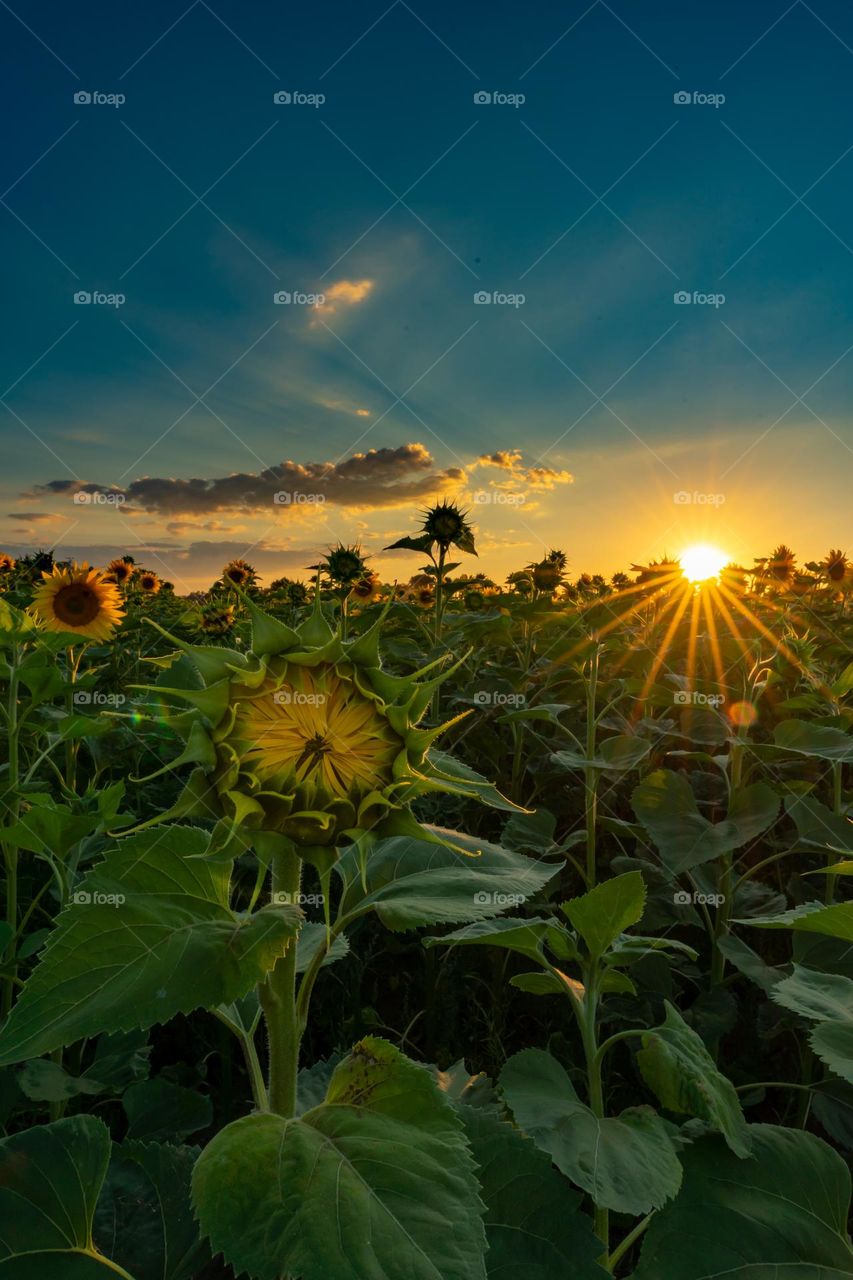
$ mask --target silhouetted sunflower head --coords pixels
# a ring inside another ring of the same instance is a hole
[[[838,549],[831,549],[822,563],[821,567],[827,579],[834,584],[838,584],[844,581],[850,567],[847,560],[846,553]]]
[[[468,512],[463,512],[454,502],[445,501],[430,508],[424,513],[423,532],[433,541],[446,551],[452,545],[475,555],[473,531],[466,518]]]
[[[767,570],[770,576],[780,583],[788,583],[792,581],[795,573],[795,566],[796,558],[794,552],[784,544],[780,544],[774,550],[767,565]]]
[[[319,565],[310,567],[322,570],[335,585],[346,587],[350,586],[368,576],[366,561],[358,545],[352,547],[340,544],[330,549]]]
[[[79,565],[75,563],[67,566],[54,566],[51,572],[42,572],[42,582],[35,592],[31,607],[33,614],[47,631],[71,633],[83,638],[101,641],[108,640],[124,615],[120,595],[116,585],[105,580],[103,575],[86,564]]]
[[[223,580],[228,586],[244,587],[254,584],[257,575],[255,569],[247,561],[238,558],[231,561],[224,566],[222,573]]]

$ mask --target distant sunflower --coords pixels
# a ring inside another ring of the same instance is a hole
[[[222,577],[226,584],[242,587],[254,584],[256,577],[256,571],[249,563],[242,559],[237,558],[225,565],[222,572]]]
[[[539,562],[528,566],[534,585],[538,591],[551,593],[559,587],[562,581],[563,569],[558,561],[549,557]]]
[[[785,544],[779,544],[773,552],[767,565],[767,571],[770,576],[781,583],[789,583],[794,579],[796,558],[793,551]]]
[[[160,591],[162,584],[157,574],[149,570],[140,570],[137,579],[139,587],[144,594],[155,594]]]
[[[133,561],[124,557],[119,557],[112,560],[106,567],[106,573],[108,580],[112,581],[119,586],[123,586],[127,584],[133,576],[135,572],[135,565]]]
[[[218,605],[214,604],[202,607],[199,623],[199,630],[209,635],[222,636],[229,634],[233,628],[235,617],[235,607],[231,605]]]
[[[16,565],[15,559],[5,552],[0,552],[0,574],[9,573],[13,571]]]
[[[381,582],[377,575],[367,574],[353,584],[350,594],[352,599],[362,604],[368,604],[376,600],[381,593]]]
[[[424,512],[423,532],[446,551],[453,544],[475,555],[472,528],[466,519],[467,513],[461,510],[456,504],[445,500]]]
[[[410,597],[411,602],[423,608],[431,608],[435,602],[435,593],[432,587],[417,587],[410,593]]]
[[[820,566],[827,579],[834,584],[839,584],[844,581],[850,567],[845,553],[839,549],[831,549]]]
[[[116,585],[107,581],[101,573],[84,563],[79,566],[75,563],[68,566],[55,566],[51,572],[43,572],[41,585],[36,590],[31,607],[34,614],[47,631],[74,633],[82,637],[101,641],[109,639],[123,616],[122,602]]]
[[[348,587],[368,576],[367,563],[359,545],[349,546],[340,543],[330,549],[319,565],[309,566],[314,570],[322,570],[337,586]]]

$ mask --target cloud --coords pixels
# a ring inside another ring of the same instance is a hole
[[[53,513],[31,512],[9,514],[8,518],[15,521],[28,523],[37,522],[56,522],[65,519],[61,516]]]
[[[488,454],[481,455],[473,466],[503,470],[511,474],[513,480],[502,482],[491,482],[493,488],[509,488],[521,485],[540,490],[550,490],[559,484],[572,484],[575,478],[567,470],[538,465],[524,466],[522,450],[516,449],[507,449]]]
[[[323,303],[317,303],[312,307],[313,315],[311,321],[312,328],[344,309],[360,304],[370,295],[375,283],[373,279],[363,279],[355,281],[340,280],[323,289]]]
[[[381,448],[355,453],[343,461],[299,463],[289,460],[257,473],[236,473],[220,478],[188,478],[144,477],[132,482],[123,490],[91,482],[58,479],[36,487],[35,494],[70,496],[78,492],[123,493],[126,512],[135,508],[171,517],[195,517],[228,511],[290,513],[304,505],[328,503],[359,509],[391,508],[408,504],[415,500],[430,499],[466,485],[467,476],[463,468],[436,469],[431,453],[421,443],[415,442],[392,448]]]

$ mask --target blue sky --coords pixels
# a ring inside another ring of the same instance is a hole
[[[267,578],[299,570],[332,540],[361,540],[386,576],[409,575],[410,557],[378,554],[434,496],[454,494],[472,506],[484,568],[499,575],[558,544],[575,570],[610,571],[706,539],[746,562],[784,538],[807,560],[850,541],[853,219],[853,11],[838,0],[706,5],[613,0],[532,7],[506,4],[239,5],[229,0],[119,7],[34,2],[0,6],[7,134],[3,188],[5,338],[0,379],[7,463],[0,478],[0,535],[10,549],[43,544],[96,562],[126,550],[187,589],[207,584],[230,555],[247,553]],[[274,302],[280,293],[324,296],[322,304]],[[74,102],[78,94],[124,95],[124,102]],[[80,291],[125,300],[74,304]]]

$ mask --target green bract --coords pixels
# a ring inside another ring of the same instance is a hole
[[[412,801],[430,791],[446,791],[475,797],[478,792],[429,758],[430,745],[457,717],[438,727],[418,728],[436,688],[456,667],[437,672],[443,658],[408,676],[395,676],[381,669],[379,639],[384,613],[365,634],[347,642],[327,624],[317,594],[312,614],[295,631],[265,614],[247,598],[253,626],[250,652],[175,642],[197,669],[204,687],[187,689],[157,687],[158,693],[190,702],[191,711],[173,716],[173,725],[185,740],[185,750],[161,772],[192,763],[196,766],[174,808],[151,822],[177,817],[213,817],[218,820],[217,848],[241,829],[281,835],[300,849],[335,846],[344,838],[356,840],[370,831],[376,836],[426,835],[409,811]]]

